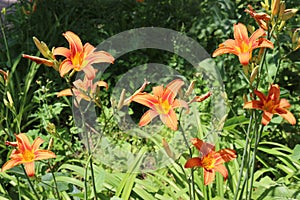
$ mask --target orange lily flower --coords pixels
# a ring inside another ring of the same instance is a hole
[[[258,24],[259,26],[265,30],[268,30],[268,25],[266,24],[270,21],[271,17],[267,14],[262,12],[258,13],[254,11],[253,7],[250,5],[248,5],[248,8],[250,9],[245,9],[245,12],[249,13],[251,17],[255,19],[255,20]]]
[[[57,97],[66,96],[72,96],[74,92],[74,94],[76,97],[75,106],[80,103],[81,99],[83,99],[87,101],[91,101],[94,99],[94,95],[96,91],[97,86],[102,87],[106,87],[104,88],[108,89],[108,86],[106,82],[102,81],[98,81],[95,83],[93,83],[93,80],[89,80],[86,75],[83,81],[80,79],[77,80],[73,82],[74,88],[70,89],[71,88],[60,91],[57,95]]]
[[[79,71],[83,70],[87,77],[91,80],[95,78],[95,72],[91,65],[95,63],[105,62],[112,63],[114,62],[114,58],[108,53],[104,51],[96,51],[96,49],[92,44],[87,43],[83,46],[81,41],[79,37],[71,31],[68,31],[62,35],[69,41],[69,49],[62,47],[55,48],[53,52],[54,56],[59,55],[67,58],[60,64],[59,70],[61,77],[62,77],[70,71],[72,70]]]
[[[12,146],[16,147],[18,148],[13,150],[10,156],[11,160],[7,161],[2,167],[1,171],[3,172],[16,166],[20,164],[24,164],[26,173],[30,177],[34,176],[35,171],[34,168],[34,161],[47,159],[51,158],[55,158],[56,156],[54,153],[48,150],[44,150],[38,149],[40,145],[44,142],[40,137],[37,137],[34,141],[32,145],[30,143],[28,138],[25,133],[21,133],[17,135],[15,135],[18,142],[6,142],[6,144]]]
[[[261,37],[266,35],[265,31],[261,28],[260,28],[253,33],[249,39],[247,29],[245,25],[241,23],[237,23],[239,24],[234,24],[234,41],[233,39],[229,39],[224,42],[225,43],[220,44],[218,49],[215,50],[212,56],[214,57],[227,53],[236,54],[239,58],[239,60],[242,65],[248,65],[249,61],[252,57],[252,51],[257,48],[274,48],[273,43],[265,38],[261,38]]]
[[[257,90],[254,91],[255,95],[260,99],[258,100],[253,100],[245,103],[244,106],[245,109],[256,109],[264,111],[263,114],[262,119],[262,123],[263,125],[267,125],[271,120],[273,116],[273,114],[277,114],[284,118],[285,119],[290,123],[293,125],[296,124],[296,120],[294,116],[291,112],[286,109],[290,107],[290,105],[286,99],[280,99],[280,87],[276,84],[272,84],[270,88],[267,96],[266,96],[261,92]]]
[[[184,107],[188,109],[188,106],[186,102],[182,100],[176,99],[175,98],[179,90],[184,84],[183,80],[177,79],[170,82],[164,89],[162,85],[160,86],[153,87],[153,95],[145,92],[144,93],[136,94],[130,98],[133,101],[139,103],[150,108],[140,119],[139,126],[144,126],[148,124],[158,115],[162,121],[165,125],[173,130],[177,130],[178,123],[176,114],[173,108]]]
[[[222,163],[230,161],[237,157],[235,150],[229,149],[223,149],[216,152],[215,153],[215,149],[214,145],[204,142],[201,140],[197,138],[193,138],[191,141],[194,146],[198,149],[200,153],[200,157],[195,157],[188,160],[187,161],[184,167],[186,168],[201,167],[204,169],[204,184],[207,185],[211,183],[214,179],[216,171],[220,173],[221,173],[225,180],[226,180],[228,176],[228,172],[226,168]]]

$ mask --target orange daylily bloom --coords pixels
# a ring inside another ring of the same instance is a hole
[[[187,161],[184,167],[186,168],[201,167],[204,169],[204,184],[207,185],[211,183],[214,179],[216,171],[220,173],[221,173],[225,180],[226,180],[228,176],[228,172],[226,168],[222,163],[230,161],[237,157],[235,150],[229,149],[223,149],[216,152],[215,151],[215,146],[211,144],[204,142],[201,140],[197,138],[193,138],[191,141],[194,146],[198,149],[200,153],[200,157],[195,157],[188,160]]]
[[[25,133],[21,133],[17,135],[15,135],[18,142],[6,142],[6,144],[12,146],[17,147],[17,149],[14,149],[11,154],[10,157],[11,160],[7,161],[2,167],[1,171],[3,172],[16,166],[20,164],[24,164],[26,173],[30,177],[34,176],[35,171],[34,168],[34,161],[47,159],[51,158],[55,158],[57,156],[51,151],[38,149],[40,145],[44,142],[40,137],[37,137],[34,141],[32,145],[30,143],[28,138]]]
[[[135,102],[139,103],[150,108],[141,118],[139,124],[140,126],[144,126],[148,124],[158,115],[162,121],[165,125],[173,130],[177,130],[178,123],[176,114],[173,108],[184,107],[188,109],[188,106],[186,102],[182,100],[176,99],[175,98],[179,90],[184,84],[183,80],[177,79],[170,82],[165,89],[162,85],[160,86],[153,87],[153,95],[146,92],[134,95],[131,100]]]
[[[245,103],[244,106],[245,109],[258,109],[263,111],[262,122],[263,125],[267,125],[271,120],[273,116],[273,114],[277,114],[284,118],[285,119],[290,123],[293,125],[296,124],[296,120],[294,116],[291,112],[286,109],[290,107],[290,105],[286,99],[280,99],[280,87],[276,84],[272,84],[270,88],[267,96],[266,96],[261,92],[257,90],[254,91],[255,95],[260,99],[258,100],[253,100]]]
[[[98,81],[94,83],[93,84],[93,80],[89,80],[86,75],[83,81],[80,79],[77,80],[73,82],[74,88],[70,89],[71,88],[60,91],[57,95],[57,97],[66,96],[72,96],[74,92],[74,94],[76,97],[75,106],[78,106],[79,102],[80,104],[81,99],[83,99],[87,101],[93,101],[97,86],[102,87],[106,87],[104,88],[108,89],[108,85],[106,82],[102,81]]]
[[[63,47],[59,47],[54,49],[53,53],[55,56],[59,55],[67,58],[60,64],[59,70],[61,77],[62,77],[70,71],[72,70],[79,71],[83,70],[83,71],[90,80],[95,78],[95,72],[91,65],[95,63],[105,62],[112,63],[114,62],[114,58],[108,53],[104,51],[96,51],[96,49],[92,44],[86,43],[84,47],[79,37],[71,31],[68,31],[62,35],[69,41],[69,49]]]
[[[227,53],[236,54],[239,58],[239,60],[242,65],[248,65],[249,61],[252,57],[252,51],[257,48],[274,48],[273,43],[270,41],[261,37],[266,35],[265,31],[261,28],[260,28],[253,33],[249,39],[247,29],[245,25],[241,23],[237,23],[239,24],[234,24],[234,41],[233,39],[229,39],[225,41],[225,42],[219,45],[219,48],[215,50],[212,56],[214,57]]]
[[[266,24],[270,21],[271,17],[267,14],[262,12],[258,13],[254,11],[253,7],[250,5],[248,5],[248,8],[250,9],[245,9],[245,12],[249,13],[251,17],[255,19],[255,20],[258,24],[259,26],[265,30],[268,30],[268,25]]]

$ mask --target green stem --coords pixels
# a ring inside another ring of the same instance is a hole
[[[87,112],[89,107],[91,106],[91,101],[87,106],[87,108],[83,111],[80,106],[79,103],[76,98],[74,98],[75,102],[78,106],[79,111],[81,116],[82,127],[82,131],[86,132],[86,140],[88,152],[89,160],[88,160],[90,165],[91,171],[92,186],[93,190],[95,196],[94,199],[97,199],[97,193],[96,189],[95,182],[94,170],[93,170],[91,149],[90,145],[89,136],[90,131],[85,130],[87,129],[85,122],[85,112]],[[87,200],[88,196],[87,188],[88,190],[87,183],[87,175],[88,167],[86,167],[85,177],[84,181],[85,191],[84,195],[86,200]],[[75,92],[74,94],[73,88],[70,82],[70,79],[66,79],[66,80],[70,87],[71,91],[73,97],[76,97]]]
[[[19,177],[17,176],[18,190],[18,199],[21,200],[21,195],[20,184]]]
[[[255,166],[256,154],[260,139],[263,129],[263,125],[258,133],[258,131],[255,131],[255,144],[252,157],[252,161],[250,181],[250,189],[247,200],[251,200],[252,190],[254,179],[254,170]]]
[[[48,165],[51,171],[51,172],[53,179],[55,187],[53,188],[55,188],[55,192],[57,195],[57,199],[60,200],[61,199],[59,194],[58,187],[56,179],[52,166],[51,167],[50,161],[48,161]]]
[[[250,134],[251,130],[251,126],[253,119],[253,112],[254,114],[253,110],[251,115],[250,118],[250,119],[247,130],[246,135],[246,141],[243,153],[242,159],[242,163],[240,169],[238,181],[236,188],[236,191],[234,196],[234,200],[237,200],[239,192],[239,190],[240,186],[243,173],[244,167],[246,160],[248,163],[247,159],[244,159],[247,157],[247,153],[249,142]]]
[[[2,16],[0,16],[0,22],[1,30],[3,37],[4,42],[6,50],[6,53],[8,61],[9,67],[12,67],[12,63],[10,55],[10,53],[7,40],[6,37],[5,31],[4,28]]]
[[[28,175],[27,174],[23,165],[21,165],[27,179],[30,186],[33,191],[35,196],[36,196],[36,199],[40,199],[39,196],[36,191]]]
[[[189,189],[190,191],[190,200],[195,200],[195,189],[194,174],[194,170],[195,169],[191,168],[191,180]],[[190,157],[191,159],[193,155],[193,154],[186,137],[183,129],[180,123],[180,120],[179,122],[179,128],[182,133],[184,140],[185,143],[189,151]]]

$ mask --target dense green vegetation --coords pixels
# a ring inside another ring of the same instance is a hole
[[[184,58],[174,53],[158,49],[141,49],[129,52],[117,58],[111,66],[97,77],[108,84],[109,89],[98,88],[96,97],[97,131],[111,139],[119,147],[114,154],[91,151],[84,138],[85,126],[79,119],[88,116],[76,115],[76,106],[71,107],[73,99],[69,97],[57,97],[58,92],[70,87],[76,76],[67,75],[63,79],[53,67],[38,64],[21,56],[24,54],[44,57],[31,38],[35,37],[46,43],[49,49],[60,47],[70,47],[63,33],[70,31],[79,36],[83,44],[89,43],[95,46],[124,31],[144,27],[160,27],[176,31],[191,38],[198,43],[211,55],[226,40],[234,37],[233,24],[242,23],[255,30],[260,27],[245,10],[250,3],[257,12],[266,12],[271,15],[269,10],[263,9],[260,1],[206,0],[163,0],[159,1],[149,0],[140,1],[130,0],[35,0],[31,1],[21,0],[2,11],[0,47],[0,94],[0,139],[1,166],[9,160],[14,148],[6,145],[6,141],[17,141],[14,134],[25,133],[31,141],[40,136],[45,142],[41,145],[41,149],[47,149],[49,143],[53,140],[50,150],[56,154],[56,159],[43,160],[35,163],[35,177],[29,179],[22,164],[0,173],[0,200],[13,199],[190,199],[195,195],[195,199],[299,199],[300,177],[300,129],[299,125],[300,109],[300,87],[298,81],[300,74],[300,49],[295,48],[300,44],[300,19],[298,13],[286,21],[282,30],[278,30],[279,25],[269,25],[275,29],[265,37],[275,45],[273,49],[269,48],[259,57],[259,49],[253,50],[253,58],[259,60],[247,66],[248,74],[235,55],[227,54],[213,58],[214,64],[218,70],[224,86],[224,92],[222,100],[226,101],[227,111],[226,119],[219,119],[220,129],[216,134],[218,139],[215,145],[217,150],[229,148],[236,150],[237,158],[225,164],[228,171],[228,180],[224,181],[221,174],[217,172],[215,181],[208,186],[204,185],[202,168],[189,170],[183,167],[191,156],[199,156],[199,151],[188,141],[190,146],[177,149],[172,148],[173,143],[169,145],[177,156],[170,164],[160,169],[140,172],[134,168],[151,168],[152,160],[144,161],[141,154],[150,150],[167,149],[161,142],[161,138],[180,137],[181,129],[174,131],[165,126],[156,133],[152,133],[152,128],[143,127],[143,131],[149,131],[154,137],[142,138],[125,131],[117,120],[128,114],[136,124],[148,108],[136,102],[132,102],[127,110],[116,111],[121,91],[115,89],[124,74],[134,71],[136,67],[148,63],[159,63],[168,66],[180,74],[186,83],[182,91],[186,91],[190,82],[195,79],[194,95],[202,95],[212,89],[212,80],[200,73]],[[298,121],[293,125],[279,115],[274,115],[269,124],[261,125],[262,111],[243,109],[244,103],[254,98],[255,89],[267,94],[271,84],[278,84],[280,88],[280,98],[286,98],[291,105],[289,110]],[[212,126],[218,126],[212,122],[213,114],[211,109],[216,101],[212,97],[200,103],[191,105],[191,114],[184,117],[185,110],[177,109],[177,115],[182,124],[187,124],[188,138],[197,137],[205,141]],[[137,154],[132,165],[121,172],[100,161],[98,157],[115,160],[114,166],[121,166],[126,163],[127,155],[118,154],[118,150],[123,149]],[[294,0],[285,2],[285,8],[300,9],[299,3]],[[142,84],[133,81],[128,84],[132,95]],[[256,66],[260,66],[259,75],[252,81],[248,81]],[[151,93],[153,87],[159,84],[151,82],[144,91]],[[59,63],[66,58],[60,55],[55,57]],[[168,75],[168,70],[161,70],[160,74]],[[164,87],[172,80],[166,79],[163,83]],[[184,144],[183,138],[175,141]],[[142,162],[150,165],[141,167]],[[246,166],[253,167],[253,173]],[[163,123],[157,120],[154,125]],[[113,56],[117,52],[110,52]]]

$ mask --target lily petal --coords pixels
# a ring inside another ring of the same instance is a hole
[[[220,173],[221,173],[225,180],[227,180],[228,176],[228,172],[225,166],[223,165],[217,165],[219,166],[215,166],[214,170],[215,168],[215,172],[216,171]]]
[[[35,169],[34,162],[27,162],[29,163],[24,163],[26,173],[29,177],[33,177],[35,173]]]
[[[12,159],[8,161],[2,166],[1,171],[3,172],[16,166],[22,163],[22,158],[18,158],[20,159]]]
[[[251,100],[253,101],[247,102],[245,103],[243,107],[245,109],[258,109],[262,110],[263,106],[264,105],[260,102],[262,101],[255,100]]]
[[[33,152],[34,151],[36,151],[44,141],[39,137],[37,137],[34,141],[32,145]]]
[[[192,144],[202,153],[202,156],[205,156],[209,154],[210,152],[215,150],[215,146],[209,143],[204,142],[201,140],[197,138],[192,138],[194,139],[191,139]]]
[[[213,170],[209,170],[209,171],[204,169],[204,185],[207,185],[211,183],[212,182],[213,182],[215,175],[215,171]]]
[[[235,47],[236,45],[234,40],[230,39],[227,40],[223,43],[219,45],[218,49],[216,49],[213,53],[212,57],[215,57],[223,54],[230,53],[236,55],[240,54],[239,53],[236,49]]]
[[[255,95],[263,102],[265,102],[267,99],[263,93],[257,90],[254,90]]]
[[[171,129],[175,131],[178,129],[178,122],[176,114],[174,110],[172,109],[170,109],[169,113],[164,115],[160,115],[160,118],[165,125]]]
[[[86,76],[88,80],[93,80],[96,76],[96,74],[95,69],[91,66],[93,65],[88,65],[86,66],[82,69]]]
[[[107,91],[108,89],[108,84],[104,81],[98,81],[96,82],[97,86],[101,87],[105,87]]]
[[[296,120],[294,116],[290,111],[286,110],[285,109],[285,113],[279,113],[280,116],[287,120],[290,124],[295,125],[296,124]],[[275,110],[277,110],[277,111],[281,108],[279,108]]]
[[[48,150],[44,150],[38,149],[39,150],[35,151],[35,160],[40,160],[52,158],[56,158],[56,156],[53,152]]]
[[[67,40],[69,43],[71,52],[81,52],[83,51],[83,47],[82,43],[80,39],[77,35],[70,31],[68,31],[63,34],[63,35]]]
[[[199,167],[203,166],[201,164],[201,159],[198,157],[194,157],[196,158],[191,158],[188,160],[187,161],[185,165],[184,164],[184,168],[188,168]]]
[[[153,119],[154,118],[159,115],[158,113],[152,110],[148,110],[148,111],[144,113],[140,120],[139,125],[140,126],[144,126],[150,123]]]
[[[21,134],[15,135],[18,143],[18,149],[22,152],[24,152],[26,150],[32,150],[28,137],[23,133],[19,133]]]
[[[58,47],[53,50],[53,55],[55,56],[59,55],[62,56],[67,57],[67,58],[71,56],[71,51],[68,49],[64,47]]]
[[[73,67],[72,63],[69,59],[65,59],[60,65],[59,70],[61,78],[62,77],[66,74],[73,69]]]
[[[254,41],[261,37],[266,35],[265,31],[261,28],[260,28],[256,30],[251,36],[249,40],[249,42],[253,44],[254,43],[256,42]]]
[[[173,101],[177,94],[179,90],[184,84],[184,82],[180,79],[176,79],[172,81],[166,86],[164,93],[162,97],[163,101],[168,99],[169,103]]]
[[[108,53],[104,51],[95,51],[97,52],[90,53],[86,59],[89,61],[89,64],[98,63],[114,63],[114,59],[111,54]]]
[[[267,125],[271,120],[273,116],[273,113],[267,112],[268,111],[264,111],[263,114],[262,119],[262,123],[263,125]]]
[[[289,103],[286,99],[280,99],[279,106],[281,108],[290,108],[291,105]]]
[[[273,43],[270,41],[264,38],[259,38],[258,40],[253,43],[252,49],[261,48],[269,48],[273,49],[274,47]]]
[[[138,94],[132,97],[132,101],[139,103],[150,108],[154,107],[152,106],[159,103],[158,102],[157,97],[156,99],[153,95],[146,93],[140,93],[142,94]]]
[[[239,62],[243,65],[248,65],[249,63],[249,61],[252,57],[252,53],[250,52],[242,52],[244,53],[240,53],[238,54]]]
[[[215,162],[215,164],[216,166],[232,160],[236,158],[237,157],[236,152],[235,150],[231,149],[224,149],[220,150],[214,154]]]
[[[243,41],[248,42],[249,38],[248,39],[248,34],[247,29],[245,25],[241,23],[237,23],[239,24],[235,24],[234,27],[234,36],[235,40],[239,41]]]
[[[57,97],[66,96],[72,96],[73,94],[71,90],[72,89],[67,89],[60,91],[57,95]]]

